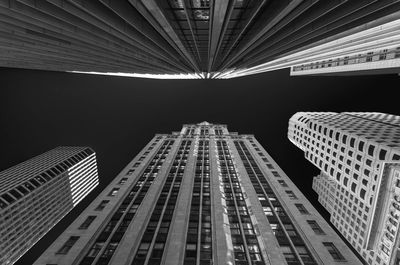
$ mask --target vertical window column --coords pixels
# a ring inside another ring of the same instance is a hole
[[[184,265],[212,265],[212,241],[211,210],[210,187],[210,173],[209,150],[209,140],[200,140],[197,156],[191,203],[189,222],[187,233],[185,256]]]
[[[106,225],[96,239],[79,264],[82,265],[92,265],[90,264],[104,265],[108,264],[112,257],[116,249],[126,230],[136,213],[152,183],[157,176],[163,162],[170,151],[174,142],[173,140],[166,140],[159,149],[156,154],[138,179],[133,187],[121,203],[109,222]]]
[[[225,198],[228,214],[228,218],[230,226],[231,236],[234,252],[235,265],[260,264],[258,265],[264,264],[262,257],[261,252],[257,238],[241,188],[238,178],[237,172],[233,163],[227,143],[223,140],[218,140],[217,143],[218,159],[223,183]]]
[[[183,176],[192,142],[191,140],[183,140],[181,143],[177,153],[168,174],[162,190],[158,198],[145,231],[140,241],[140,243],[133,260],[132,265],[152,264],[153,265],[161,264],[163,254],[172,218],[176,205],[178,194],[180,189]]]
[[[289,265],[315,265],[317,264],[307,248],[303,240],[294,227],[293,223],[285,211],[278,198],[257,164],[250,152],[243,141],[234,141],[235,146],[238,151],[247,173],[252,183],[265,214],[270,224],[270,226],[280,246],[283,255]]]

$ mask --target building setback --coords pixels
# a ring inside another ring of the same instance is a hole
[[[318,193],[320,202],[328,211],[331,215],[331,222],[360,254],[367,264],[382,265],[399,264],[400,259],[398,227],[400,220],[400,117],[388,114],[378,113],[360,113],[346,112],[342,113],[322,112],[298,112],[289,120],[288,138],[305,153],[305,157],[322,171],[313,181],[313,189]]]
[[[0,172],[0,264],[5,265],[13,264],[85,197],[91,191],[98,185],[98,177],[95,153],[88,147],[58,147],[45,153]]]
[[[305,70],[309,63],[322,64],[322,60],[329,59],[339,60],[340,53],[333,58],[327,53],[311,62],[304,56],[302,61],[296,61],[289,57],[297,52],[306,50],[330,39],[337,39],[341,33],[353,30],[350,34],[356,34],[383,17],[395,14],[390,20],[399,20],[400,3],[396,0],[360,0],[356,1],[334,0],[329,1],[313,0],[293,0],[289,1],[275,0],[246,0],[224,1],[198,0],[167,0],[163,1],[147,0],[92,1],[70,0],[57,1],[11,0],[1,0],[0,5],[0,21],[1,67],[7,67],[61,71],[70,71],[108,73],[123,73],[143,76],[159,75],[183,76],[194,78],[229,78],[272,70],[267,64],[282,59],[279,67],[295,66],[293,74],[307,74]],[[399,69],[397,62],[391,68]],[[326,52],[330,52],[336,48],[330,47]]]
[[[41,256],[34,264],[80,265],[99,264],[127,265],[148,264],[221,265],[270,264],[305,265],[328,264],[362,264],[357,258],[290,180],[252,135],[241,135],[228,131],[225,125],[204,122],[197,124],[185,124],[180,132],[156,135],[91,204]]]

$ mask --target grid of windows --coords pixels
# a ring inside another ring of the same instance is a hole
[[[305,241],[304,232],[313,239],[318,239],[320,249],[325,237],[315,235],[306,223],[306,219],[316,219],[311,216],[301,216],[302,222],[291,217],[300,215],[294,204],[301,202],[308,207],[300,193],[283,173],[278,173],[279,168],[254,139],[252,135],[240,135],[228,132],[224,126],[219,126],[223,131],[223,135],[217,135],[215,127],[203,123],[196,126],[192,125],[186,126],[179,132],[161,136],[165,140],[176,139],[173,150],[163,154],[163,141],[157,144],[158,151],[153,150],[150,157],[146,157],[148,150],[138,155],[103,193],[96,203],[105,198],[109,203],[102,203],[103,213],[93,211],[97,204],[88,209],[84,219],[73,227],[61,240],[62,245],[70,235],[90,234],[90,239],[86,237],[80,244],[86,245],[78,250],[77,245],[66,255],[54,255],[61,245],[54,245],[38,264],[55,263],[67,263],[71,260],[80,265],[91,264],[111,264],[122,258],[125,263],[134,265],[164,264],[168,257],[168,262],[184,265],[211,265],[215,263],[231,263],[237,265],[263,264],[268,263],[294,265],[316,265],[315,259],[319,253],[310,251],[309,245],[316,246],[317,242]],[[291,201],[285,192],[286,190],[295,192],[299,199]],[[112,188],[121,188],[116,197],[108,197]],[[326,262],[333,261],[326,250],[327,257],[319,257]],[[131,169],[136,168],[132,178],[125,173]],[[135,233],[134,238],[128,237],[128,231]],[[188,128],[193,129],[193,135],[188,135]],[[268,170],[266,164],[271,164],[272,170]],[[268,250],[273,251],[274,255],[269,256]],[[317,233],[315,224],[310,224]],[[138,158],[142,162],[135,166]],[[349,253],[342,251],[346,258]],[[240,165],[240,173],[235,163]],[[138,214],[144,212],[143,216],[139,218]],[[340,250],[345,245],[337,245]],[[300,231],[297,225],[305,229]]]
[[[45,184],[24,198],[1,212],[0,213],[0,263],[7,260],[16,260],[39,239],[50,229],[52,225],[58,222],[65,214],[67,209],[71,209],[71,195],[69,187],[69,180],[61,175],[59,175],[51,181]],[[32,223],[36,224],[33,226],[29,225]]]
[[[236,265],[259,264],[259,265],[264,264],[260,248],[255,231],[255,227],[252,223],[248,208],[244,198],[238,178],[238,175],[234,165],[232,159],[227,143],[223,140],[219,140],[217,143],[217,147],[219,167],[224,189],[224,195],[227,208],[229,222],[232,242],[233,246],[235,263]]]
[[[47,183],[56,177],[63,174],[75,165],[77,164],[94,153],[92,149],[87,148],[79,152],[72,150],[75,148],[70,148],[71,150],[66,149],[66,150],[60,148],[60,150],[56,149],[52,150],[47,153],[34,158],[23,163],[17,166],[1,172],[0,177],[0,186],[2,191],[0,191],[0,209],[4,209],[18,200]],[[37,175],[27,180],[19,186],[7,189],[8,186],[15,186],[15,175],[21,175],[21,172],[29,176],[29,171],[37,171],[42,167],[47,167],[47,169],[43,170]],[[49,168],[48,164],[52,163],[51,159],[45,159],[45,157],[51,155],[55,157],[54,160],[60,160],[57,152],[71,154],[61,161],[54,165],[54,164]],[[81,149],[80,147],[75,149]],[[22,169],[26,167],[28,169]]]
[[[317,264],[309,251],[300,235],[296,230],[291,219],[290,219],[271,186],[260,169],[257,163],[243,141],[233,141],[238,151],[247,173],[252,183],[262,207],[277,240],[283,254],[286,260],[289,265],[301,265],[299,264],[313,265]]]
[[[162,257],[176,204],[178,195],[180,188],[192,142],[191,140],[182,140],[178,151],[175,157],[155,206],[143,235],[141,239],[137,250],[133,260],[132,265],[152,264],[153,265],[161,264]]]
[[[293,71],[305,71],[315,69],[323,68],[338,67],[346,65],[358,64],[378,61],[391,60],[395,59],[400,58],[400,45],[399,47],[395,47],[387,49],[387,48],[379,50],[360,53],[353,55],[341,57],[309,63],[296,66],[292,66]]]
[[[197,155],[194,179],[190,212],[188,228],[187,233],[184,265],[212,265],[212,229],[211,214],[210,179],[209,143],[209,140],[200,140]]]
[[[305,156],[316,166],[321,169],[321,175],[315,178],[313,186],[319,196],[318,200],[331,214],[332,222],[354,248],[371,264],[383,264],[384,253],[378,249],[369,250],[365,248],[365,239],[369,231],[368,226],[372,221],[371,208],[380,183],[378,177],[380,173],[383,161],[399,159],[400,137],[399,123],[400,117],[388,114],[378,113],[356,113],[299,113],[290,118],[288,137],[295,144],[305,152]]]
[[[90,248],[80,263],[80,265],[89,265],[94,263],[103,265],[108,264],[128,227],[135,215],[145,196],[158,173],[166,157],[169,153],[175,140],[165,140],[153,158],[149,163],[130,191],[124,199],[118,208]]]
[[[194,59],[203,70],[207,67],[207,59],[209,48],[210,12],[210,0],[194,1],[186,2],[180,1],[168,0],[160,2],[161,7],[165,13],[165,16],[171,18],[169,21],[175,30],[176,33],[187,51],[191,53]],[[196,34],[192,33],[196,32]]]

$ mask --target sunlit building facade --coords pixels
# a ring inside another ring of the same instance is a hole
[[[305,157],[322,171],[313,181],[313,189],[319,194],[319,201],[328,211],[331,215],[331,222],[360,254],[367,264],[382,265],[388,265],[399,264],[400,260],[399,238],[400,202],[400,116],[381,113],[362,113],[346,112],[342,113],[316,112],[298,112],[289,120],[288,138],[305,153]]]
[[[289,53],[275,59],[256,66],[224,73],[220,75],[220,78],[229,78],[242,76],[276,70],[286,68],[290,68],[290,75],[294,76],[307,75],[349,75],[372,74],[387,74],[400,72],[400,13],[396,12],[354,28],[342,32],[335,35],[313,43]]]
[[[228,131],[225,125],[204,122],[197,124],[185,124],[180,132],[156,135],[91,204],[43,254],[34,264],[81,265],[98,264],[129,265],[133,264],[210,265],[280,264],[295,265],[338,264],[362,264],[359,260],[290,180],[252,135],[242,135]]]
[[[95,153],[92,149],[85,147],[59,147],[0,172],[0,264],[5,265],[13,264],[70,211],[91,191],[98,185],[98,177]]]
[[[10,0],[0,4],[1,42],[1,67],[10,67],[73,72],[115,74],[125,76],[164,78],[230,78],[263,72],[286,67],[294,67],[292,74],[312,74],[308,70],[311,63],[318,66],[323,62],[331,60],[339,60],[350,52],[344,50],[342,55],[340,44],[333,48],[338,54],[331,55],[331,48],[320,51],[319,57],[310,62],[305,55],[299,62],[298,52],[310,53],[313,48],[346,35],[350,37],[372,27],[371,23],[377,26],[390,21],[399,20],[400,2],[391,0],[330,1],[280,0],[242,0],[222,1],[200,0],[173,0],[157,1],[153,0],[85,1],[72,0],[64,1],[26,1]],[[364,47],[361,51],[365,53],[389,48]],[[353,47],[351,51],[356,54],[361,47]]]

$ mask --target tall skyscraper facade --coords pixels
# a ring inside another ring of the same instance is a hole
[[[92,190],[98,185],[98,177],[95,154],[92,149],[85,147],[59,147],[0,172],[0,264],[5,265],[12,264],[17,260],[42,237]]]
[[[314,42],[299,49],[262,64],[252,67],[221,74],[219,78],[230,78],[280,69],[285,68],[291,68],[290,74],[294,76],[301,75],[334,75],[396,73],[400,73],[400,13],[396,12],[359,26],[342,32],[333,36]]]
[[[319,42],[324,42],[330,38],[337,39],[340,34],[353,28],[353,34],[365,29],[368,24],[390,15],[397,14],[391,19],[399,20],[400,3],[396,0],[362,0],[354,1],[334,0],[330,1],[312,0],[234,0],[230,1],[214,0],[167,0],[163,1],[149,0],[91,1],[69,0],[58,1],[42,0],[2,0],[0,4],[0,29],[1,57],[0,66],[59,71],[99,72],[104,73],[129,73],[141,76],[155,75],[162,76],[183,76],[187,78],[229,78],[268,70],[265,64],[299,51],[307,49]],[[291,67],[297,62],[284,59]],[[301,68],[295,68],[297,74]],[[324,53],[326,58],[330,53]]]
[[[306,158],[321,170],[320,175],[314,178],[313,187],[319,196],[319,200],[331,215],[331,221],[334,225],[362,256],[368,264],[385,265],[399,264],[400,258],[398,225],[400,221],[400,134],[400,117],[388,114],[378,113],[355,113],[351,112],[335,113],[300,112],[295,114],[289,121],[288,137],[299,148],[304,151]]]
[[[192,265],[261,264],[313,265],[320,264],[362,264],[359,260],[290,180],[252,135],[242,135],[228,131],[225,125],[204,122],[197,124],[185,124],[180,132],[156,135],[93,202],[41,256],[34,264],[80,265],[99,264],[127,265],[150,264]]]

